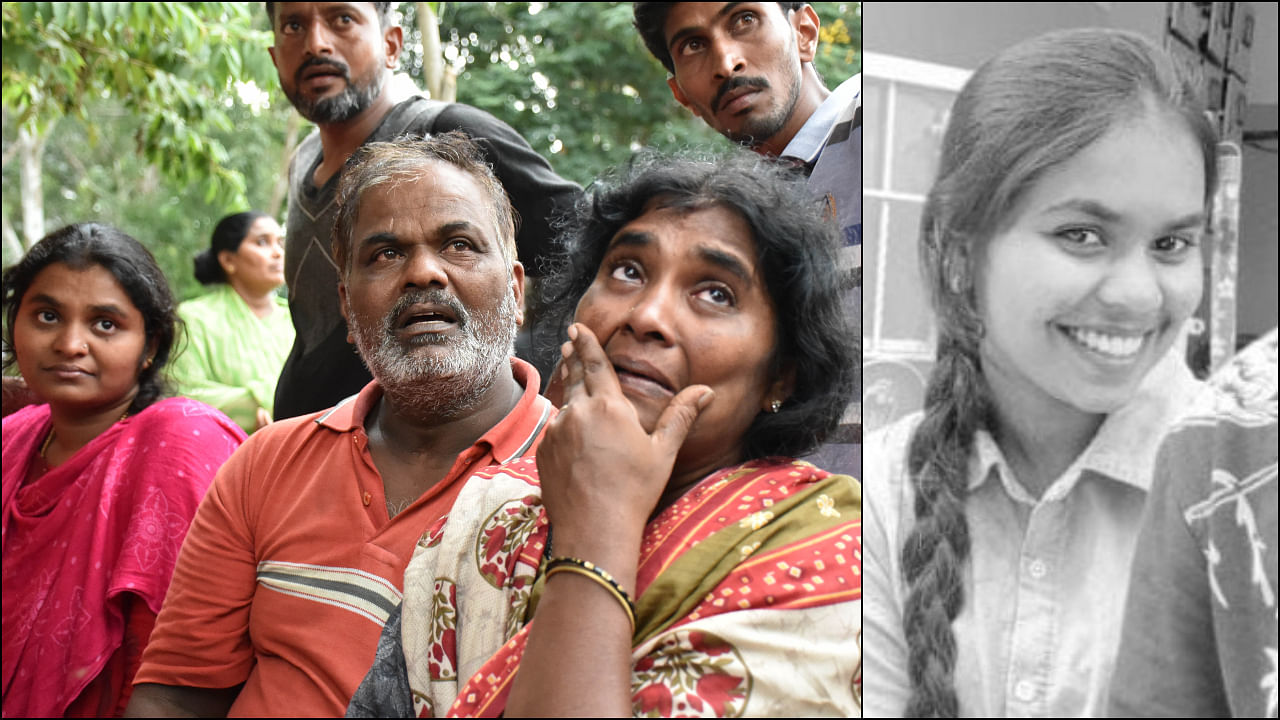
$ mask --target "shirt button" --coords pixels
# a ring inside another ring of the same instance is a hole
[[[362,497],[363,503],[366,507],[370,505],[372,500],[372,496],[370,492],[365,491]]]
[[[1035,579],[1042,579],[1047,573],[1047,564],[1041,560],[1037,559],[1030,563],[1029,570],[1031,576]]]
[[[1024,680],[1018,682],[1015,686],[1014,690],[1016,698],[1023,702],[1030,702],[1036,697],[1036,690],[1035,685],[1030,681]]]

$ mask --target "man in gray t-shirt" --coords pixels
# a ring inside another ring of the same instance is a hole
[[[572,205],[580,194],[578,186],[559,177],[514,129],[484,111],[458,103],[446,103],[415,96],[396,103],[388,86],[403,43],[403,31],[392,18],[392,3],[265,3],[275,39],[271,52],[284,93],[301,115],[317,125],[317,130],[300,144],[289,170],[289,211],[286,229],[286,279],[296,338],[277,385],[274,413],[277,419],[325,409],[358,392],[371,377],[347,339],[347,329],[339,311],[336,270],[330,248],[335,192],[346,160],[364,143],[462,130],[479,145],[506,190],[522,221],[517,237],[519,257],[530,277],[540,274],[539,260],[548,253],[554,236],[549,220]]]

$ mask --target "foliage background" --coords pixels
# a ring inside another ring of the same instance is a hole
[[[24,185],[18,161],[21,128],[44,139],[39,196],[46,231],[89,218],[120,226],[152,250],[182,300],[202,292],[192,276],[191,258],[207,244],[212,225],[225,214],[250,207],[269,208],[293,143],[312,129],[298,118],[280,91],[266,49],[271,39],[262,3],[4,3],[3,208],[6,234],[4,265],[12,264],[22,252],[15,229],[21,226]],[[726,147],[726,142],[672,100],[662,67],[647,52],[631,25],[631,3],[400,3],[407,41],[400,68],[420,87],[427,87],[417,15],[425,4],[437,17],[444,64],[456,76],[457,100],[485,109],[520,131],[560,174],[585,185],[602,170],[623,162],[638,148]],[[831,88],[860,70],[861,3],[813,3],[824,25],[818,68]]]

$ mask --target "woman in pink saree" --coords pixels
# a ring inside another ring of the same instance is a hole
[[[219,466],[245,438],[242,431],[217,410],[185,398],[164,398],[163,372],[176,336],[175,304],[165,278],[149,252],[128,235],[100,224],[79,224],[52,232],[3,275],[6,365],[15,363],[40,402],[3,419],[3,710],[5,717],[119,716],[124,710],[137,664],[166,591],[176,557],[194,511]]]

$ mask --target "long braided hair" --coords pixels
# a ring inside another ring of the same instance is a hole
[[[957,717],[961,711],[953,679],[958,649],[951,625],[964,605],[964,570],[971,551],[965,510],[970,454],[975,432],[994,426],[993,406],[979,350],[984,331],[975,291],[975,270],[985,254],[985,244],[1010,218],[1022,196],[1050,169],[1072,158],[1119,123],[1156,110],[1182,118],[1202,149],[1206,178],[1206,201],[1214,190],[1216,135],[1201,106],[1197,82],[1164,52],[1140,35],[1112,30],[1084,29],[1050,33],[1012,47],[979,67],[953,104],[937,176],[924,205],[919,239],[921,268],[937,322],[936,362],[926,388],[923,417],[909,443],[907,465],[914,492],[914,524],[902,548],[902,567],[908,589],[903,615],[910,693],[904,717]]]

